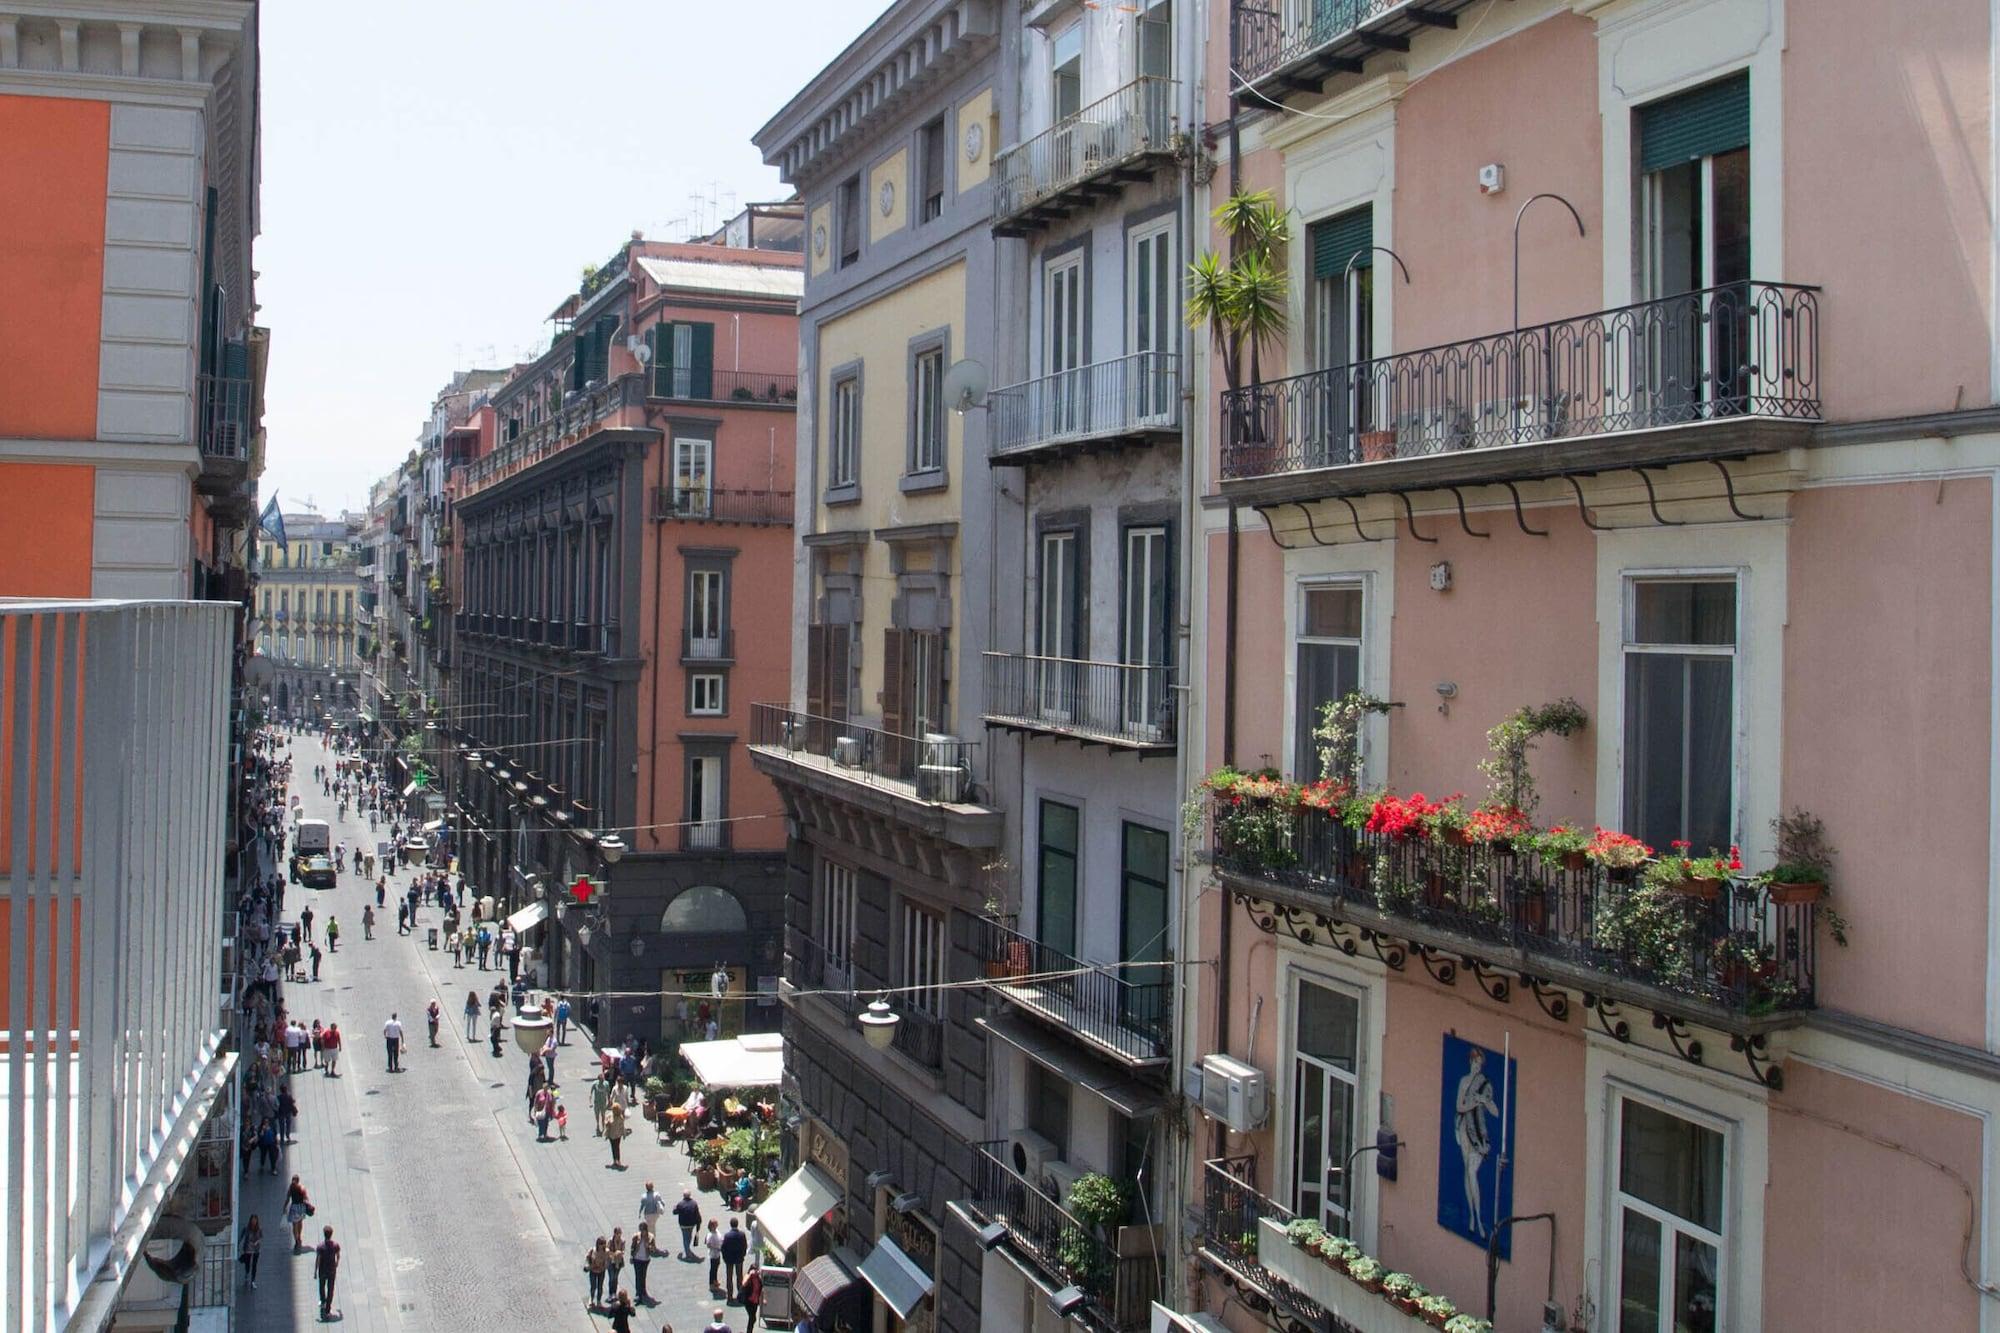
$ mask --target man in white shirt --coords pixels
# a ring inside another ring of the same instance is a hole
[[[664,1199],[656,1192],[653,1181],[648,1180],[645,1185],[645,1189],[639,1204],[640,1221],[648,1226],[651,1234],[656,1236],[659,1232],[660,1222],[667,1210]]]
[[[403,1028],[396,1013],[392,1013],[390,1020],[384,1026],[383,1031],[386,1047],[388,1072],[400,1072],[400,1054],[404,1035]]]

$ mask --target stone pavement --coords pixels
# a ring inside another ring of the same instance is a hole
[[[303,1022],[337,1020],[346,1039],[338,1079],[311,1070],[293,1079],[301,1111],[296,1142],[284,1151],[280,1176],[247,1179],[242,1210],[261,1213],[267,1235],[257,1290],[241,1293],[237,1327],[255,1333],[319,1325],[310,1248],[294,1255],[280,1212],[290,1173],[300,1174],[319,1211],[307,1223],[308,1246],[329,1223],[344,1249],[335,1305],[339,1324],[357,1330],[555,1330],[609,1328],[608,1319],[588,1313],[582,1255],[597,1235],[639,1224],[637,1203],[649,1177],[671,1204],[692,1175],[684,1152],[655,1144],[648,1124],[633,1111],[623,1170],[611,1170],[606,1141],[592,1136],[587,1088],[589,1048],[574,1029],[556,1067],[572,1119],[568,1142],[537,1143],[525,1104],[526,1059],[508,1038],[497,1060],[484,1039],[466,1041],[462,1008],[467,988],[486,994],[502,972],[454,967],[448,954],[427,949],[424,930],[440,923],[435,908],[425,908],[416,933],[401,937],[395,929],[395,895],[410,877],[394,876],[372,941],[362,939],[361,908],[374,895],[360,877],[343,873],[332,891],[287,886],[284,916],[311,901],[321,948],[329,916],[341,921],[341,948],[324,956],[320,981],[287,985],[286,1004]],[[678,1232],[669,1226],[668,1255],[652,1263],[648,1286],[657,1303],[633,1322],[649,1333],[668,1320],[682,1333],[704,1327],[711,1306],[704,1265],[678,1261]],[[291,739],[295,784],[308,815],[334,821],[334,839],[374,844],[365,819],[340,822],[310,775],[326,753],[315,740]],[[381,1030],[391,1011],[399,1013],[409,1039],[401,1073],[388,1074]],[[428,1048],[424,1010],[434,995],[443,1009],[438,1050]],[[702,1195],[704,1216],[718,1215],[719,1200]],[[741,1329],[744,1312],[731,1306],[726,1318]]]

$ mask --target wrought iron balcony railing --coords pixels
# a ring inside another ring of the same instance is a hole
[[[1256,1190],[1251,1182],[1255,1159],[1247,1155],[1206,1161],[1203,1176],[1203,1215],[1200,1245],[1210,1262],[1222,1264],[1278,1302],[1289,1315],[1310,1327],[1322,1324],[1326,1312],[1293,1291],[1259,1261],[1259,1221],[1267,1219],[1282,1227],[1294,1219],[1292,1210]]]
[[[1412,352],[1400,353],[1223,393],[1221,475],[1228,480],[1745,417],[1818,421],[1818,287],[1745,281]]]
[[[1171,994],[1167,968],[1136,968],[1129,977],[1115,965],[1091,965],[990,918],[980,918],[975,925],[975,945],[992,985],[1015,1002],[1134,1063],[1155,1064],[1168,1058],[1172,1041]]]
[[[719,368],[703,371],[690,366],[656,366],[651,371],[649,390],[652,397],[683,400],[795,406],[797,399],[797,378],[795,373]]]
[[[727,850],[731,847],[730,825],[718,820],[706,822],[684,824],[680,831],[681,849],[685,851],[716,851]]]
[[[994,164],[993,218],[997,230],[1026,220],[1024,215],[1080,186],[1150,155],[1171,152],[1177,84],[1171,79],[1148,76],[1139,78],[1036,135],[998,154]]]
[[[684,662],[725,662],[734,660],[733,629],[724,629],[714,633],[695,634],[691,628],[684,626],[682,640],[682,658]]]
[[[1058,372],[993,391],[989,398],[992,426],[992,462],[1024,462],[1044,454],[1059,454],[1093,444],[1175,433],[1179,429],[1180,385],[1178,355],[1164,352],[1141,352]]]
[[[1013,1169],[1002,1159],[1008,1145],[1002,1140],[973,1145],[972,1208],[986,1220],[1002,1223],[1013,1247],[1059,1286],[1075,1285],[1088,1296],[1099,1322],[1117,1333],[1137,1333],[1150,1327],[1150,1308],[1159,1291],[1157,1258],[1149,1253],[1121,1258],[1110,1244],[1067,1212],[1056,1199]]]
[[[1708,897],[1649,888],[1636,871],[1614,870],[1580,858],[1553,859],[1496,845],[1354,831],[1328,812],[1308,807],[1280,820],[1276,831],[1251,843],[1232,843],[1222,830],[1214,845],[1214,863],[1230,878],[1282,888],[1317,911],[1382,932],[1410,928],[1450,937],[1454,951],[1509,969],[1531,968],[1542,981],[1561,980],[1564,969],[1599,986],[1615,982],[1644,989],[1647,1003],[1677,998],[1739,1020],[1810,1008],[1815,1002],[1817,905],[1776,901],[1754,884],[1726,879]]]
[[[794,517],[794,496],[791,490],[759,489],[732,489],[707,486],[655,488],[655,517],[662,521],[697,521],[759,525],[790,525]]]
[[[249,378],[202,373],[197,378],[197,429],[199,448],[205,458],[242,462],[249,458],[253,385]]]
[[[909,1059],[928,1069],[941,1068],[944,1024],[941,1018],[911,1003],[904,997],[895,1006],[898,1019],[892,1035],[894,1048]]]
[[[1456,27],[1455,11],[1464,8],[1470,0],[1266,0],[1258,5],[1239,1],[1233,7],[1235,73],[1263,96],[1282,101],[1287,92],[1318,91],[1322,80],[1333,73],[1361,73],[1366,58],[1381,51],[1408,51],[1411,34],[1427,27]]]
[[[990,724],[1143,750],[1167,750],[1176,746],[1177,697],[1173,666],[1088,661],[1030,655],[989,652],[983,655],[985,718]]]
[[[851,954],[831,951],[818,941],[793,927],[787,934],[787,974],[793,985],[803,990],[835,992],[837,996],[852,996],[856,989],[854,965]]]
[[[825,763],[814,765],[860,781],[908,784],[913,790],[901,793],[930,804],[970,803],[977,743],[946,736],[914,736],[863,725],[856,721],[812,715],[775,704],[759,703],[752,708],[752,744]]]

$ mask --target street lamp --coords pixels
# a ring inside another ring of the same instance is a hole
[[[607,832],[597,838],[597,848],[607,864],[616,864],[626,852],[626,845],[616,832]]]
[[[869,1046],[878,1051],[888,1049],[893,1042],[894,1032],[901,1018],[890,1008],[885,998],[877,997],[858,1018],[864,1036]]]

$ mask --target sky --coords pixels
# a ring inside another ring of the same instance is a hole
[[[545,317],[577,284],[583,267],[605,261],[635,230],[674,240],[726,218],[742,203],[783,199],[787,192],[750,137],[882,10],[886,0],[365,0],[268,0],[262,7],[262,227],[254,249],[260,322],[272,332],[266,400],[267,464],[260,491],[291,512],[311,504],[327,514],[364,505],[369,485],[399,463],[414,445],[433,398],[457,368],[510,365],[546,339]]]

